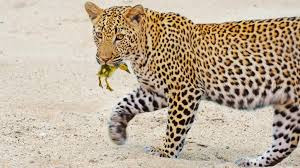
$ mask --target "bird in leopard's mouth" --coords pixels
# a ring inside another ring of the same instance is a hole
[[[106,86],[106,89],[110,91],[114,91],[113,90],[108,81],[108,77],[109,79],[114,73],[117,69],[119,69],[127,72],[130,73],[130,72],[126,63],[122,63],[113,65],[105,64],[101,65],[101,67],[97,74],[98,78],[98,83],[99,87],[103,88],[102,81],[101,83],[102,78],[104,78]]]

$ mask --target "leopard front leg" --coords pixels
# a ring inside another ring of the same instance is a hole
[[[162,148],[154,147],[146,147],[145,149],[146,153],[153,155],[162,157],[177,158],[182,150],[185,143],[186,136],[190,129],[195,117],[195,111],[197,111],[199,103],[198,101],[201,96],[200,91],[193,89],[187,89],[180,91],[173,91],[168,99],[168,105],[169,109],[168,114],[168,120],[165,141],[164,139],[164,144]]]
[[[297,146],[299,141],[300,135],[300,108],[299,103],[288,103],[281,105],[275,105],[275,109],[273,127],[273,139],[272,146],[263,154],[255,158],[244,158],[236,161],[237,165],[245,167],[264,167],[273,166],[280,162],[285,158],[291,154]]]
[[[110,118],[109,125],[109,134],[112,141],[116,144],[121,145],[125,143],[127,136],[126,132],[126,128],[130,120],[137,114],[147,112],[151,112],[168,106],[167,105],[166,99],[164,96],[154,92],[147,91],[147,90],[140,87],[131,93],[125,96],[113,109],[112,114]]]

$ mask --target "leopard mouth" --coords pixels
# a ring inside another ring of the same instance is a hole
[[[99,65],[108,65],[115,66],[119,65],[122,61],[123,60],[119,58],[119,59],[110,60],[106,62],[103,61],[97,57],[96,56],[96,60]]]

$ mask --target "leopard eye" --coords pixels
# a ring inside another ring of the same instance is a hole
[[[95,33],[96,37],[97,37],[101,39],[102,37],[102,33],[101,32],[97,32]]]
[[[116,36],[116,40],[122,40],[123,39],[125,35],[123,34],[119,34],[117,35]]]

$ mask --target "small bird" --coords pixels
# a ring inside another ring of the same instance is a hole
[[[117,69],[120,69],[129,73],[130,73],[130,72],[127,65],[125,63],[121,63],[117,65],[106,65],[108,64],[101,65],[101,69],[99,70],[97,74],[99,82],[99,87],[103,88],[101,80],[103,78],[105,78],[106,88],[107,90],[112,91],[113,91],[113,90],[108,82],[108,78],[110,78]]]

